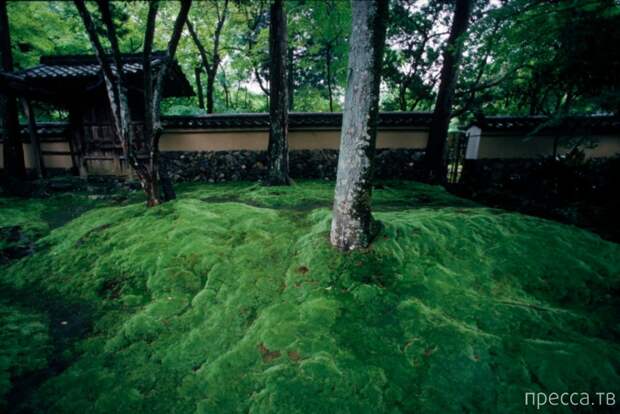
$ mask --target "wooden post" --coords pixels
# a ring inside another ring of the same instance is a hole
[[[83,119],[84,115],[82,111],[77,109],[77,107],[73,107],[69,109],[69,134],[68,139],[70,144],[70,148],[73,165],[75,170],[74,174],[84,178],[87,174],[87,171],[84,158],[85,152],[85,144]]]
[[[39,179],[45,177],[45,172],[44,161],[41,152],[41,147],[39,138],[36,132],[36,121],[34,112],[33,112],[31,103],[28,99],[22,98],[21,101],[24,113],[27,119],[29,136],[30,138],[33,167]]]

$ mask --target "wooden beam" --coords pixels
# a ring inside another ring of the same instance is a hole
[[[42,155],[59,156],[70,156],[74,154],[70,151],[58,151],[48,150],[44,150],[40,152]]]

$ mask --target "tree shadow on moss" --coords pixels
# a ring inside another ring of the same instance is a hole
[[[481,207],[470,200],[454,198],[440,200],[424,195],[416,195],[412,194],[410,198],[394,200],[373,200],[373,209],[377,211],[397,211],[407,209],[439,209],[449,207],[456,208],[460,208],[464,211],[468,209]],[[223,203],[232,202],[239,203],[259,208],[270,208],[278,210],[286,210],[302,212],[309,212],[318,208],[331,209],[332,205],[332,200],[305,199],[301,199],[297,204],[279,203],[277,199],[269,202],[265,201],[252,200],[244,199],[238,195],[226,195],[224,196],[213,196],[200,198],[207,203]]]

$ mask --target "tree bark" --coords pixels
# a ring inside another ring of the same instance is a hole
[[[288,84],[286,63],[287,59],[287,24],[283,6],[283,0],[274,0],[271,6],[269,41],[270,53],[270,94],[269,98],[270,120],[270,128],[268,150],[268,169],[266,184],[271,185],[286,185],[290,184],[289,171],[288,148]]]
[[[157,0],[149,4],[148,14],[145,32],[142,61],[143,66],[144,96],[144,113],[143,142],[144,150],[148,151],[149,155],[148,160],[143,167],[139,168],[139,162],[136,156],[136,169],[143,178],[141,178],[143,188],[147,198],[147,206],[151,207],[159,204],[163,201],[161,198],[159,175],[159,149],[157,143],[161,132],[158,127],[159,112],[159,106],[156,100],[156,89],[158,86],[158,75],[153,80],[153,72],[151,63],[153,42],[159,3]]]
[[[26,177],[26,172],[23,147],[20,137],[19,127],[17,97],[11,93],[1,97],[0,107],[2,124],[4,131],[3,153],[4,169],[8,176],[13,178],[22,179]],[[0,57],[2,70],[5,72],[13,72],[13,60],[11,46],[10,32],[7,9],[7,0],[0,0]]]
[[[374,221],[371,211],[371,198],[373,167],[376,139],[379,97],[379,91],[388,9],[388,0],[352,0],[352,31],[349,48],[348,76],[342,124],[340,149],[330,238],[332,245],[344,251],[368,247],[379,228],[379,223]]]
[[[473,0],[456,0],[456,6],[448,40],[443,55],[443,61],[440,78],[440,83],[437,98],[432,117],[425,157],[427,180],[432,183],[444,183],[446,179],[447,168],[446,161],[446,148],[447,134],[451,117],[452,107],[459,67],[462,56],[464,37],[469,24],[473,4]]]

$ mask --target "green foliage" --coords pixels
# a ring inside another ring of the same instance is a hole
[[[319,111],[324,112],[341,111],[344,100],[344,88],[346,84],[348,53],[348,38],[351,31],[351,11],[349,2],[331,0],[327,1],[305,0],[288,3],[289,37],[289,49],[293,50],[292,63],[292,73],[295,89],[295,111]]]
[[[86,53],[89,49],[88,39],[81,28],[81,23],[73,4],[69,2],[57,2],[53,1],[37,2],[8,2],[8,10],[14,61],[16,70],[38,65],[40,56],[60,53],[67,54]]]
[[[472,27],[466,49],[457,96],[459,111],[484,112],[488,114],[506,113],[540,115],[597,112],[619,112],[620,80],[617,69],[620,64],[620,54],[615,46],[620,40],[620,6],[612,0],[599,0],[564,2],[525,0],[511,0],[500,7],[492,8],[478,18]]]
[[[620,97],[620,57],[616,45],[620,40],[620,6],[612,0],[596,0],[564,2],[531,0],[489,1],[476,1],[471,27],[465,39],[465,48],[456,94],[455,113],[470,117],[477,113],[549,114],[605,111],[618,112]],[[297,111],[340,111],[345,87],[351,15],[349,1],[290,0],[286,4],[294,96],[293,109]],[[452,15],[452,2],[436,1],[393,0],[391,6],[383,74],[382,105],[383,110],[430,110],[434,103],[444,47]],[[231,2],[220,40],[221,63],[215,82],[215,112],[254,112],[267,110],[269,1],[264,0]],[[93,53],[72,2],[52,1],[22,2],[12,1],[9,5],[9,16],[16,69],[34,66],[42,54]],[[143,43],[146,2],[115,2],[112,10],[119,29],[120,45],[123,52],[139,52]],[[221,0],[195,1],[189,16],[207,50],[212,46],[217,9],[223,5]],[[181,39],[176,56],[185,74],[195,88],[194,69],[200,65],[199,53],[188,34]],[[155,35],[155,50],[166,46],[178,6],[177,2],[162,2]],[[196,114],[198,103],[196,96],[180,104],[174,101],[163,105],[163,112],[173,114]],[[59,119],[60,115],[42,107],[41,119]]]
[[[448,2],[431,1],[425,4],[421,4],[413,0],[399,0],[391,2],[390,17],[388,29],[382,77],[389,87],[389,91],[385,96],[383,104],[386,109],[391,110],[411,111],[416,110],[430,110],[433,104],[437,79],[436,75],[440,69],[440,50],[446,36],[443,32],[450,23],[449,19],[451,10]]]
[[[138,204],[97,208],[56,229],[37,243],[37,253],[2,269],[1,281],[15,292],[32,292],[94,307],[91,331],[73,343],[72,360],[67,369],[48,378],[23,404],[36,412],[270,412],[522,412],[524,392],[619,391],[618,299],[609,294],[620,286],[620,247],[585,231],[544,220],[487,208],[453,197],[439,188],[413,183],[385,183],[374,190],[376,217],[383,222],[384,229],[368,251],[343,255],[330,247],[328,240],[333,183],[303,182],[288,188],[275,188],[241,183],[221,185],[187,184],[179,187],[179,199],[151,209]],[[26,351],[34,361],[44,361],[45,346]]]

